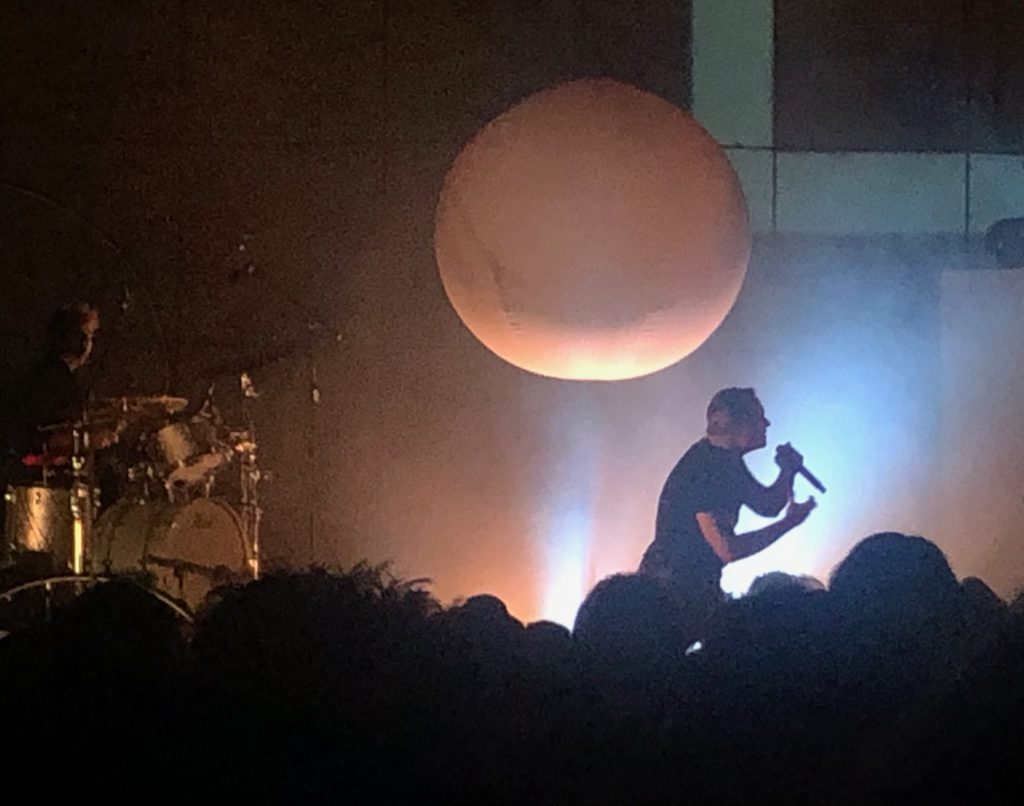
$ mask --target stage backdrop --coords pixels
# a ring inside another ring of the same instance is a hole
[[[528,94],[564,79],[598,75],[628,81],[685,108],[690,102],[688,2],[388,2],[306,3],[58,2],[23,3],[0,30],[2,117],[0,127],[0,252],[2,357],[17,362],[39,344],[42,323],[54,305],[69,298],[95,298],[106,314],[94,374],[99,394],[167,391],[195,398],[213,382],[228,420],[237,416],[237,374],[249,369],[261,391],[258,408],[263,460],[274,476],[264,487],[266,556],[272,566],[392,560],[400,575],[432,578],[442,599],[488,590],[504,598],[519,617],[569,619],[586,588],[601,575],[633,568],[650,537],[659,487],[677,457],[701,433],[706,399],[725,384],[757,386],[772,420],[771,442],[792,440],[831,489],[806,527],[753,564],[732,568],[726,583],[737,591],[762,567],[822,573],[858,538],[879,527],[917,530],[938,496],[932,484],[943,404],[940,354],[941,252],[919,244],[759,243],[736,308],[706,344],[684,362],[647,378],[616,384],[562,382],[530,375],[495,358],[465,329],[445,298],[433,258],[434,211],[444,173],[464,142],[488,120]],[[961,574],[991,568],[967,550],[955,554]],[[772,474],[770,450],[750,462],[762,479]],[[68,209],[94,223],[123,253],[116,252]],[[310,327],[318,319],[339,331],[339,343]],[[1010,552],[1004,566],[1024,569],[1019,553]],[[308,404],[314,377],[322,403]]]

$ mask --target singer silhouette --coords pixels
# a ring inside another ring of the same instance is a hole
[[[769,487],[762,486],[751,474],[743,460],[743,455],[766,446],[769,423],[753,388],[728,388],[715,393],[707,409],[707,435],[688,449],[667,477],[659,500],[655,538],[643,556],[639,570],[666,585],[690,621],[698,622],[710,616],[723,599],[720,583],[724,565],[759,553],[804,521],[816,504],[813,497],[801,503],[793,500],[793,478],[803,470],[803,457],[788,444],[778,446],[775,457],[780,473]],[[734,533],[741,506],[747,506],[761,516],[774,517],[785,509],[783,517],[761,529],[743,534]]]

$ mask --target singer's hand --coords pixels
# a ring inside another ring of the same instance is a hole
[[[801,503],[791,499],[784,517],[784,518],[791,528],[803,523],[811,512],[816,506],[815,498],[813,496]]]
[[[803,464],[803,456],[788,443],[777,446],[775,457],[775,461],[781,470],[791,474],[795,474]]]

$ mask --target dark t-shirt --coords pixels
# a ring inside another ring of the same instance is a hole
[[[37,431],[40,427],[69,421],[79,417],[84,406],[84,395],[75,375],[63,360],[57,359],[44,359],[26,372],[19,392],[23,435],[30,443],[33,450],[40,448],[42,444],[42,435]]]
[[[77,378],[63,361],[55,358],[41,360],[10,380],[3,396],[4,403],[0,412],[0,449],[4,458],[0,474],[7,477],[0,480],[9,483],[32,483],[38,473],[26,469],[20,462],[26,455],[42,453],[46,434],[39,428],[68,421],[80,416],[84,403],[84,397]]]
[[[668,476],[660,496],[657,516],[655,541],[648,551],[650,561],[661,565],[661,573],[671,577],[673,582],[702,587],[719,586],[723,563],[703,537],[696,520],[696,513],[710,512],[731,529],[735,527],[741,505],[748,504],[761,487],[750,473],[739,453],[715,447],[705,438],[694,444],[681,458]]]

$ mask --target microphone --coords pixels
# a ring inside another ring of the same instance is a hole
[[[821,493],[825,493],[827,492],[826,488],[819,479],[802,464],[796,471],[802,476],[816,489]]]
[[[121,293],[119,301],[119,307],[122,313],[126,313],[132,306],[132,293],[127,283],[122,283],[121,288]]]
[[[777,447],[776,456],[776,461],[782,469],[788,464],[792,467],[788,460],[800,456],[797,452],[793,449],[790,443],[786,443]],[[801,461],[800,465],[795,468],[795,472],[803,477],[817,490],[822,493],[826,493],[826,488],[818,478],[807,469],[800,457]]]

